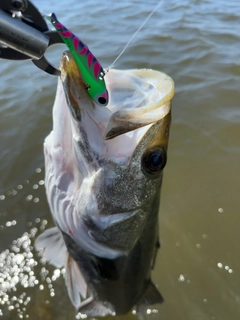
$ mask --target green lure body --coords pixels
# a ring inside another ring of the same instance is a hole
[[[98,61],[86,45],[69,30],[63,25],[58,21],[56,15],[53,13],[48,17],[51,22],[69,49],[74,59],[80,70],[82,76],[87,88],[89,95],[95,103],[102,106],[106,106],[108,103],[108,93],[105,82],[104,77],[105,73],[102,67]]]

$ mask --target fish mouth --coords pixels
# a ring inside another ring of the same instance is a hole
[[[78,140],[83,140],[83,136],[87,137],[88,143],[94,154],[98,154],[98,158],[111,159],[113,156],[119,164],[128,162],[131,155],[150,126],[166,116],[170,111],[170,102],[174,94],[174,84],[171,78],[165,74],[160,72],[146,69],[140,70],[128,70],[124,71],[114,70],[110,70],[105,76],[105,80],[109,95],[109,104],[105,107],[96,105],[87,92],[87,88],[80,71],[73,57],[69,51],[63,53],[60,63],[61,78],[68,106],[72,117],[73,131]]]

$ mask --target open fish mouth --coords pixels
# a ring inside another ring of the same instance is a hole
[[[128,148],[132,147],[132,151],[148,129],[148,125],[155,123],[166,116],[170,110],[170,102],[174,94],[174,84],[171,78],[165,74],[156,71],[144,69],[142,70],[131,70],[125,71],[111,70],[104,76],[109,93],[109,102],[107,107],[101,107],[96,105],[89,97],[80,72],[70,52],[65,52],[61,59],[61,77],[68,105],[75,121],[81,124],[88,137],[91,147],[96,150],[102,149],[101,155],[106,158],[112,155],[122,158],[131,152]],[[117,138],[125,133],[125,135],[118,139]],[[108,141],[114,138],[114,142]],[[120,147],[124,144],[124,148]]]

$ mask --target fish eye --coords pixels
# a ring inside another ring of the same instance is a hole
[[[142,157],[142,167],[145,172],[152,175],[156,174],[164,168],[166,164],[167,160],[167,153],[165,148],[161,146],[159,147],[155,147],[145,152]]]
[[[99,97],[98,100],[99,104],[105,105],[107,101],[106,98],[102,97]]]

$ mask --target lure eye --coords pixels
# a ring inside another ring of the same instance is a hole
[[[150,150],[149,150],[143,154],[142,159],[142,165],[143,171],[147,172],[147,173],[152,175],[156,174],[164,168],[166,164],[167,160],[167,153],[165,148],[163,147],[156,147]]]
[[[98,99],[98,103],[102,105],[105,105],[107,101],[106,98],[102,97],[99,97]]]
[[[94,100],[98,105],[102,106],[106,106],[108,103],[108,92],[106,89],[104,92],[100,94],[95,96],[94,99]]]

